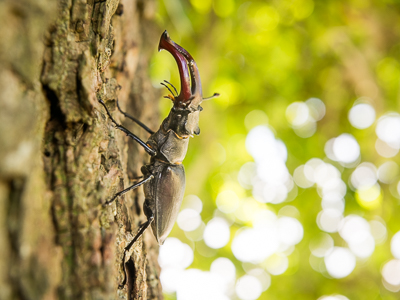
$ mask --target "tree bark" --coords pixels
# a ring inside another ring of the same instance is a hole
[[[117,96],[123,109],[154,129],[159,125],[157,107],[158,94],[152,86],[147,71],[150,57],[157,46],[160,32],[154,24],[155,2],[142,0],[108,0],[10,1],[0,3],[1,25],[0,78],[0,245],[0,299],[162,299],[157,260],[158,247],[149,230],[134,246],[127,257],[128,284],[121,289],[117,289],[124,277],[122,266],[123,249],[135,234],[139,224],[146,220],[142,213],[143,195],[142,188],[129,192],[109,206],[101,206],[117,192],[129,186],[141,175],[140,167],[150,158],[140,146],[115,129],[98,100],[104,100],[117,122],[121,122],[145,141],[149,135],[142,129],[127,121],[116,110]]]

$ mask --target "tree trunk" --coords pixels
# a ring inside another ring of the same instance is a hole
[[[117,192],[130,185],[141,175],[140,168],[149,158],[142,148],[115,129],[98,100],[103,99],[116,119],[146,141],[149,135],[133,123],[128,123],[116,110],[117,94],[122,108],[155,130],[158,126],[157,93],[152,86],[147,73],[150,55],[157,48],[160,32],[152,21],[155,10],[155,1],[106,0],[14,1],[10,0],[0,3],[1,42],[0,58],[0,201],[0,299],[162,299],[157,260],[158,246],[149,231],[136,243],[126,259],[128,282],[121,290],[117,288],[124,278],[122,266],[123,249],[135,234],[139,224],[146,219],[141,211],[143,200],[142,188],[129,192],[109,206],[101,206]]]

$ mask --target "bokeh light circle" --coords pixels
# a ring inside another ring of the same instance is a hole
[[[323,257],[333,249],[334,245],[334,241],[332,237],[329,234],[325,233],[321,233],[317,235],[310,241],[309,247],[311,251],[312,254],[317,257]]]
[[[191,265],[193,261],[194,256],[192,248],[188,245],[182,242],[176,238],[170,237],[165,240],[164,244],[160,247],[158,259],[159,264],[162,268],[170,266],[183,269]]]
[[[206,227],[203,234],[204,241],[209,248],[218,249],[223,247],[229,242],[230,236],[230,231],[229,226],[226,220],[222,218],[216,217],[207,223]]]
[[[337,161],[345,163],[351,163],[357,160],[360,155],[360,147],[358,143],[354,137],[352,135],[348,134],[342,134],[336,138],[333,143],[333,152],[335,156]]]
[[[356,265],[356,259],[353,253],[348,249],[340,247],[334,247],[330,253],[326,255],[324,260],[325,262],[326,268],[328,272],[332,277],[337,278],[343,278],[349,275],[354,269]]]
[[[299,127],[305,124],[310,116],[310,112],[308,106],[303,102],[293,102],[287,107],[286,112],[286,117],[288,121],[291,125],[295,127]]]
[[[382,272],[383,279],[388,283],[393,286],[399,286],[400,284],[400,260],[398,259],[392,259],[384,265],[381,272]]]
[[[270,274],[275,275],[279,275],[284,273],[287,269],[289,265],[289,261],[286,255],[285,255],[281,253],[277,253],[273,255],[272,255],[265,260],[264,264],[266,269]]]
[[[356,169],[352,173],[350,181],[352,186],[358,189],[364,187],[369,187],[373,185],[377,182],[377,168],[372,163],[364,162],[360,164],[359,164]]]
[[[342,295],[330,295],[328,296],[323,296],[317,299],[318,300],[349,300],[348,298]]]
[[[222,278],[216,274],[209,272],[205,272],[198,269],[189,269],[182,272],[178,278],[179,284],[176,291],[176,296],[177,300],[202,300],[206,299],[217,300],[229,300],[225,293],[225,287],[224,282]]]
[[[278,219],[277,223],[278,237],[281,242],[287,245],[294,245],[298,243],[302,240],[304,231],[303,228],[302,224],[296,219],[291,217],[282,217]]]
[[[177,223],[180,228],[185,231],[192,231],[196,229],[200,226],[201,222],[201,218],[199,212],[195,210],[190,208],[187,208],[180,211],[177,218]]]
[[[374,123],[376,115],[375,110],[370,104],[364,103],[359,103],[352,107],[349,112],[348,117],[349,120],[352,126],[358,129],[365,129],[369,127]]]
[[[248,228],[243,230],[234,237],[231,248],[233,253],[238,260],[245,262],[260,263],[266,258],[273,254],[278,249],[279,245],[279,241],[277,235],[276,229],[274,223],[269,225],[260,226],[256,229],[252,228]]]
[[[384,141],[388,144],[393,148],[398,149],[400,148],[400,115],[397,113],[389,113],[380,118],[376,127],[376,133],[380,140]]]
[[[340,222],[342,219],[342,212],[338,210],[330,208],[326,209],[324,209],[318,214],[317,219],[317,224],[320,229],[326,232],[332,233],[338,231]]]
[[[309,109],[310,113],[310,114],[314,121],[318,121],[322,119],[325,115],[326,109],[324,102],[318,98],[309,98],[309,99],[305,101],[305,102]]]
[[[400,259],[400,231],[399,231],[392,237],[391,242],[391,250],[392,254],[395,258]]]
[[[254,276],[249,275],[245,275],[238,279],[235,290],[238,297],[243,300],[253,300],[258,298],[261,294],[262,290],[262,286],[259,280]]]
[[[399,173],[399,167],[397,163],[393,161],[387,161],[378,167],[378,177],[380,182],[387,184],[389,184],[394,181],[397,177]]]
[[[219,257],[213,261],[210,267],[210,272],[213,273],[218,274],[224,280],[226,285],[227,285],[234,281],[236,277],[236,270],[235,266],[230,259],[223,257]]]

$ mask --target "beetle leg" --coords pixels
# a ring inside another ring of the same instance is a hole
[[[144,232],[150,225],[153,221],[154,219],[154,215],[151,215],[143,225],[142,224],[138,232],[134,238],[129,243],[124,249],[123,260],[122,258],[122,263],[124,274],[124,278],[123,282],[119,285],[119,289],[122,289],[125,285],[127,280],[125,264],[126,253],[129,252],[129,251],[135,242],[142,236]]]
[[[114,201],[120,196],[131,190],[136,188],[142,185],[153,178],[154,177],[151,173],[150,175],[141,181],[140,181],[125,189],[115,194],[113,198],[103,204],[103,207],[109,205]]]
[[[152,134],[155,132],[150,129],[140,121],[134,117],[121,110],[120,106],[119,105],[119,101],[117,98],[117,106],[119,111],[126,117],[130,119],[136,123],[149,133]]]
[[[128,136],[137,142],[143,147],[145,148],[145,149],[150,155],[154,156],[158,153],[147,145],[147,144],[134,134],[124,127],[116,122],[109,111],[107,107],[102,99],[98,99],[98,100],[106,110],[107,114],[116,127],[118,129],[122,131]]]

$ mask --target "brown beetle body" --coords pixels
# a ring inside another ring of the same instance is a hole
[[[187,153],[189,138],[200,133],[199,124],[199,113],[202,109],[200,104],[203,99],[202,96],[201,85],[196,64],[187,51],[174,43],[165,31],[161,37],[159,45],[159,50],[165,49],[171,53],[177,62],[180,74],[181,82],[181,93],[177,96],[169,98],[175,103],[168,116],[162,123],[158,131],[152,134],[147,142],[148,146],[158,153],[152,157],[150,163],[142,168],[142,172],[145,178],[153,175],[152,179],[145,183],[144,188],[145,195],[144,212],[149,220],[153,215],[152,229],[155,236],[161,246],[172,229],[174,224],[182,202],[185,186],[185,174],[182,162]],[[192,78],[192,87],[190,89],[190,78]]]
[[[144,185],[145,200],[144,207],[144,212],[148,218],[154,215],[154,220],[151,225],[155,237],[160,245],[162,245],[172,229],[178,214],[183,198],[185,186],[185,172],[182,164],[171,165],[160,162],[156,162],[153,164],[147,165],[142,168],[142,171],[145,176],[151,174],[154,176],[152,180],[148,182]]]
[[[180,75],[181,90],[179,95],[170,95],[165,97],[173,101],[173,106],[169,114],[162,123],[158,131],[153,132],[139,121],[120,110],[124,115],[130,118],[151,134],[149,140],[145,143],[123,126],[116,123],[109,112],[103,100],[98,100],[104,107],[108,115],[117,128],[139,143],[152,156],[149,164],[142,166],[143,180],[118,193],[110,200],[105,203],[106,206],[128,191],[144,184],[145,201],[143,207],[147,220],[141,227],[138,233],[125,248],[124,259],[125,254],[151,224],[154,235],[161,246],[172,229],[178,214],[183,198],[185,187],[185,173],[182,162],[187,153],[189,138],[200,133],[199,124],[199,114],[202,109],[200,105],[203,100],[201,82],[197,66],[191,55],[184,49],[173,42],[165,30],[160,39],[159,50],[165,50],[171,53],[177,63]],[[174,94],[168,86],[162,83],[170,92]],[[219,95],[215,94],[207,100]],[[167,82],[176,90],[171,84]]]

